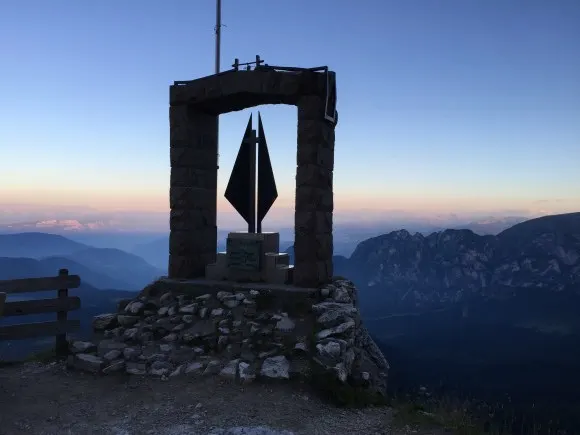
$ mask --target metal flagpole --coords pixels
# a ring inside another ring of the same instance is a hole
[[[220,61],[221,29],[222,25],[221,24],[221,0],[216,0],[216,22],[215,31],[216,35],[215,42],[215,74],[218,74],[220,71]]]
[[[216,9],[215,44],[215,74],[218,74],[220,71],[220,66],[221,32],[221,0],[216,0]],[[216,118],[217,137],[216,138],[217,142],[216,146],[217,150],[217,169],[219,169],[219,114]]]

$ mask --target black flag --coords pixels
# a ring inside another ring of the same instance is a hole
[[[252,116],[250,115],[246,130],[225,192],[225,197],[249,225],[252,217],[252,205],[253,207],[252,194],[253,188],[252,183],[253,179],[251,159],[253,155],[251,147],[255,147],[255,143],[252,143]]]
[[[278,196],[277,190],[266,141],[260,113],[259,116],[258,145],[258,162],[257,166],[258,174],[258,193],[257,216],[258,232],[261,232],[261,223]]]

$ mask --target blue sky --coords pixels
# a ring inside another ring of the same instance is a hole
[[[222,67],[227,69],[236,57],[249,62],[257,53],[270,64],[309,67],[327,65],[337,73],[339,122],[336,135],[335,198],[337,213],[347,214],[363,208],[376,211],[403,210],[420,214],[478,211],[485,212],[554,212],[580,210],[580,24],[579,0],[385,0],[379,1],[321,0],[313,1],[223,0]],[[168,86],[175,80],[189,80],[213,73],[215,0],[119,1],[3,0],[0,4],[0,204],[46,207],[85,206],[100,210],[164,211],[168,209],[169,157]],[[261,109],[280,195],[272,214],[289,215],[293,202],[296,142],[296,109],[288,106],[266,106]],[[250,110],[220,117],[220,198],[227,182]],[[220,210],[229,214],[233,210],[221,201]]]

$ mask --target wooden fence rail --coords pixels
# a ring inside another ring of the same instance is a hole
[[[56,353],[60,356],[66,355],[68,346],[66,336],[68,332],[77,331],[80,327],[80,321],[67,319],[68,311],[79,309],[81,304],[79,297],[68,297],[68,288],[78,288],[80,284],[80,277],[76,275],[69,275],[67,269],[60,269],[58,276],[50,277],[9,280],[0,281],[0,317],[19,316],[54,312],[57,316],[56,321],[27,323],[5,326],[0,326],[0,341],[5,340],[23,339],[41,336],[56,336]],[[6,294],[34,292],[52,290],[58,289],[57,298],[34,300],[6,302]]]

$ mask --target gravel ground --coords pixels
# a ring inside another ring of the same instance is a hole
[[[284,435],[321,434],[345,435],[362,434],[366,435],[383,434],[401,435],[409,432],[391,431],[390,426],[392,411],[388,408],[370,408],[363,410],[350,410],[340,409],[323,402],[304,388],[287,384],[267,385],[256,383],[245,386],[225,382],[217,377],[193,378],[183,376],[164,381],[150,377],[124,376],[100,376],[68,371],[60,364],[27,363],[20,365],[0,368],[0,435],[37,434],[154,435]],[[426,431],[420,435],[436,434]]]

